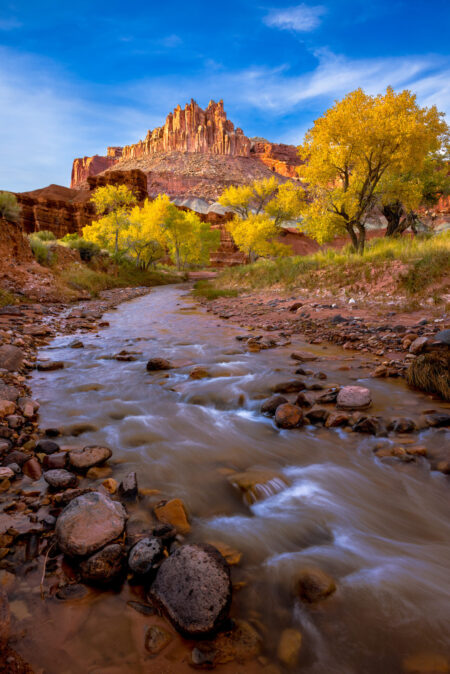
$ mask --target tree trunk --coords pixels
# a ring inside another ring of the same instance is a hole
[[[385,234],[386,237],[389,237],[397,235],[400,232],[401,220],[403,213],[403,208],[400,202],[396,201],[383,207],[383,214],[387,221],[387,226]]]
[[[357,248],[357,252],[362,255],[364,252],[365,244],[366,232],[365,225],[361,223],[358,223],[357,226],[359,234],[358,239]]]
[[[355,250],[359,249],[358,248],[358,239],[352,222],[348,222],[347,224],[346,222],[346,228],[350,236],[352,244]]]

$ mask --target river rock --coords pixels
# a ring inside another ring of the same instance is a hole
[[[333,428],[346,426],[349,422],[349,418],[350,418],[348,414],[344,412],[335,412],[329,414],[325,422],[325,427],[329,428]]]
[[[42,470],[38,460],[35,456],[26,461],[22,466],[22,472],[28,477],[33,480],[38,480],[42,474]]]
[[[10,372],[17,371],[22,365],[24,358],[24,352],[19,348],[13,345],[5,344],[0,347],[0,369],[4,369]]]
[[[10,415],[14,414],[15,410],[15,403],[8,400],[0,400],[0,418],[9,416]]]
[[[74,448],[69,453],[69,463],[75,468],[81,470],[87,470],[92,467],[101,465],[112,456],[112,451],[107,447],[92,445],[94,446],[87,446],[83,448]]]
[[[78,483],[77,477],[72,473],[66,470],[62,469],[52,469],[44,473],[44,478],[47,483],[52,488],[58,490],[64,490],[64,489],[76,487]]]
[[[17,387],[11,386],[6,384],[0,380],[0,399],[7,400],[12,402],[16,402],[20,395],[20,391]]]
[[[79,348],[84,348],[84,344],[82,341],[78,340],[73,340],[69,345],[70,348],[78,349]]]
[[[421,336],[423,337],[419,337],[413,341],[409,347],[409,352],[415,355],[417,355],[421,353],[424,349],[427,343],[428,339],[426,336]]]
[[[57,452],[50,455],[45,455],[43,459],[43,467],[47,470],[59,469],[63,469],[67,466],[68,456],[67,452]]]
[[[180,633],[189,638],[201,637],[214,633],[221,625],[227,617],[231,601],[232,591],[229,569],[225,561],[218,551],[211,546],[183,545],[162,563],[151,589],[151,596],[162,606],[173,625]]]
[[[141,540],[131,548],[128,559],[128,565],[131,571],[137,575],[143,576],[149,574],[152,570],[156,569],[164,555],[164,550],[162,540],[156,537],[148,537]]]
[[[190,379],[198,380],[210,377],[211,376],[209,372],[206,368],[200,366],[196,366],[190,371],[189,376]]]
[[[304,418],[311,424],[324,424],[329,416],[330,412],[324,408],[317,407],[313,407],[312,409],[305,413]]]
[[[55,453],[60,451],[60,447],[57,443],[51,440],[43,439],[38,442],[36,446],[36,453],[42,453],[48,455]]]
[[[279,383],[273,387],[273,393],[296,393],[305,389],[306,386],[303,380],[295,379],[288,381]]]
[[[278,659],[289,669],[295,668],[298,664],[302,643],[302,634],[297,630],[293,628],[285,628],[281,634],[277,650]]]
[[[64,368],[64,362],[62,361],[45,361],[37,364],[36,367],[38,371],[42,371],[45,372],[58,370]]]
[[[260,469],[254,469],[243,472],[234,473],[227,478],[231,485],[242,493],[244,501],[250,505],[267,497],[278,493],[287,487],[289,483],[283,475],[270,470]]]
[[[261,413],[268,416],[274,416],[276,410],[279,406],[288,402],[288,401],[284,396],[278,395],[274,395],[265,401],[261,406]]]
[[[151,655],[155,656],[160,652],[169,644],[173,637],[169,632],[157,625],[153,625],[147,629],[145,637],[145,648]]]
[[[300,599],[305,602],[314,603],[324,599],[333,593],[336,589],[336,585],[332,577],[327,574],[319,568],[305,568],[299,572],[297,583],[297,591]]]
[[[64,509],[58,518],[56,526],[56,534],[59,545],[62,551],[69,556],[86,556],[92,554],[122,534],[125,526],[126,513],[122,505],[109,499],[106,495],[99,492],[91,492],[74,498]]]
[[[315,355],[307,352],[299,351],[300,352],[295,352],[291,354],[291,358],[297,361],[301,362],[316,361],[319,357]]]
[[[14,478],[15,473],[14,472],[10,467],[6,466],[4,467],[0,467],[0,481],[4,480],[5,479],[9,479]]]
[[[124,566],[124,558],[122,545],[117,544],[107,545],[107,546],[87,559],[80,563],[80,569],[83,580],[94,584],[107,585],[116,581],[121,577]]]
[[[172,364],[168,360],[161,358],[153,358],[148,361],[146,367],[147,371],[156,371],[167,370],[172,369]]]
[[[367,409],[372,403],[370,390],[364,387],[356,386],[343,386],[340,390],[337,396],[337,407],[341,409]]]
[[[127,500],[131,501],[136,499],[138,494],[138,488],[137,477],[135,472],[129,472],[122,481],[119,486],[119,493],[121,497]]]
[[[297,406],[290,403],[286,403],[277,407],[275,414],[275,423],[279,428],[288,429],[297,428],[303,424],[303,413],[300,407]]]
[[[241,665],[247,661],[255,659],[260,655],[262,648],[262,639],[253,626],[247,621],[236,619],[227,631],[220,631],[214,639],[203,640],[196,643],[191,655],[191,662],[194,667],[201,667],[209,669],[213,668],[218,665],[224,664],[235,661]],[[268,674],[280,674],[269,668],[264,668],[264,672]],[[243,674],[246,669],[242,669]]]
[[[373,435],[377,435],[381,434],[385,431],[385,427],[383,421],[381,417],[371,416],[363,416],[352,426],[352,430],[356,432],[365,433]]]
[[[334,387],[329,389],[320,395],[316,399],[316,403],[321,404],[326,404],[335,403],[337,399],[340,389],[339,387]]]
[[[179,499],[173,499],[169,501],[163,501],[157,504],[154,508],[154,513],[159,521],[165,524],[169,524],[176,528],[179,533],[186,534],[190,532],[191,527],[188,521],[186,511],[183,502]]]
[[[304,392],[299,392],[295,400],[294,404],[302,408],[308,408],[312,407],[312,403],[311,401]]]
[[[417,429],[415,423],[412,419],[404,418],[393,419],[388,425],[388,429],[397,433],[408,433],[413,432]]]
[[[445,346],[450,347],[450,329],[445,329],[441,331],[440,331],[433,336],[433,344]]]

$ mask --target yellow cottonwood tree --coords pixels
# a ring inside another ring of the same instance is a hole
[[[389,87],[385,94],[374,96],[366,95],[361,88],[350,93],[326,112],[307,133],[303,144],[298,151],[305,163],[297,171],[308,186],[309,201],[305,204],[303,225],[306,231],[320,243],[347,232],[355,249],[360,252],[364,251],[367,216],[377,201],[382,199],[383,190],[389,191],[391,196],[395,191],[399,174],[420,171],[427,156],[439,150],[448,140],[449,129],[436,107],[419,108],[415,95],[406,90],[397,94]],[[418,186],[411,183],[411,201]],[[401,186],[403,199],[408,188],[407,184]]]
[[[112,250],[117,254],[119,249],[119,236],[122,231],[129,226],[129,213],[131,208],[136,202],[136,198],[126,185],[108,185],[98,188],[94,191],[91,200],[94,204],[96,212],[102,217],[83,228],[83,237],[88,240],[98,244],[103,247]]]
[[[277,256],[289,254],[291,248],[276,241],[282,224],[298,218],[302,209],[304,200],[304,190],[290,181],[280,184],[274,176],[269,179],[260,180],[244,186],[227,188],[219,198],[219,203],[233,211],[236,215],[233,220],[226,225],[238,248],[248,256],[251,262],[260,256]]]
[[[151,202],[147,199],[142,207],[136,206],[130,212],[128,226],[121,231],[119,238],[120,248],[128,252],[135,260],[137,266],[145,269],[154,264],[166,255],[164,234],[162,229],[166,213],[166,201],[159,196]]]

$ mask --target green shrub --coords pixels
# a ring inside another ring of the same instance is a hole
[[[41,231],[34,232],[31,236],[43,242],[54,241],[56,241],[56,237],[54,233],[49,230],[39,230]]]
[[[74,233],[69,233],[64,236],[61,240],[61,242],[66,243],[68,243],[72,241],[75,241],[80,238],[79,234],[76,232],[72,232]]]
[[[21,208],[19,204],[15,195],[10,192],[2,191],[0,194],[0,217],[12,221],[16,222],[20,216]]]
[[[55,260],[55,256],[54,254],[46,243],[34,233],[29,235],[29,241],[32,252],[34,256],[38,263],[42,265],[49,266],[53,264]]]
[[[70,248],[78,251],[81,259],[86,262],[90,262],[94,256],[98,255],[100,251],[100,247],[96,244],[90,241],[84,239],[77,236],[77,238],[68,239],[67,243]]]

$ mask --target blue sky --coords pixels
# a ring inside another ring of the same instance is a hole
[[[106,145],[125,145],[144,137],[148,128],[162,125],[168,112],[193,98],[204,108],[210,99],[223,99],[230,119],[249,136],[262,136],[274,141],[299,144],[314,120],[336,99],[359,86],[374,94],[391,85],[396,89],[409,88],[416,92],[422,105],[436,104],[443,112],[450,113],[450,0],[327,0],[301,3],[237,0],[222,2],[127,0],[79,0],[75,3],[36,0],[12,2],[5,0],[0,5],[0,188],[18,191],[41,187],[50,183],[68,184],[73,157],[105,153]]]

